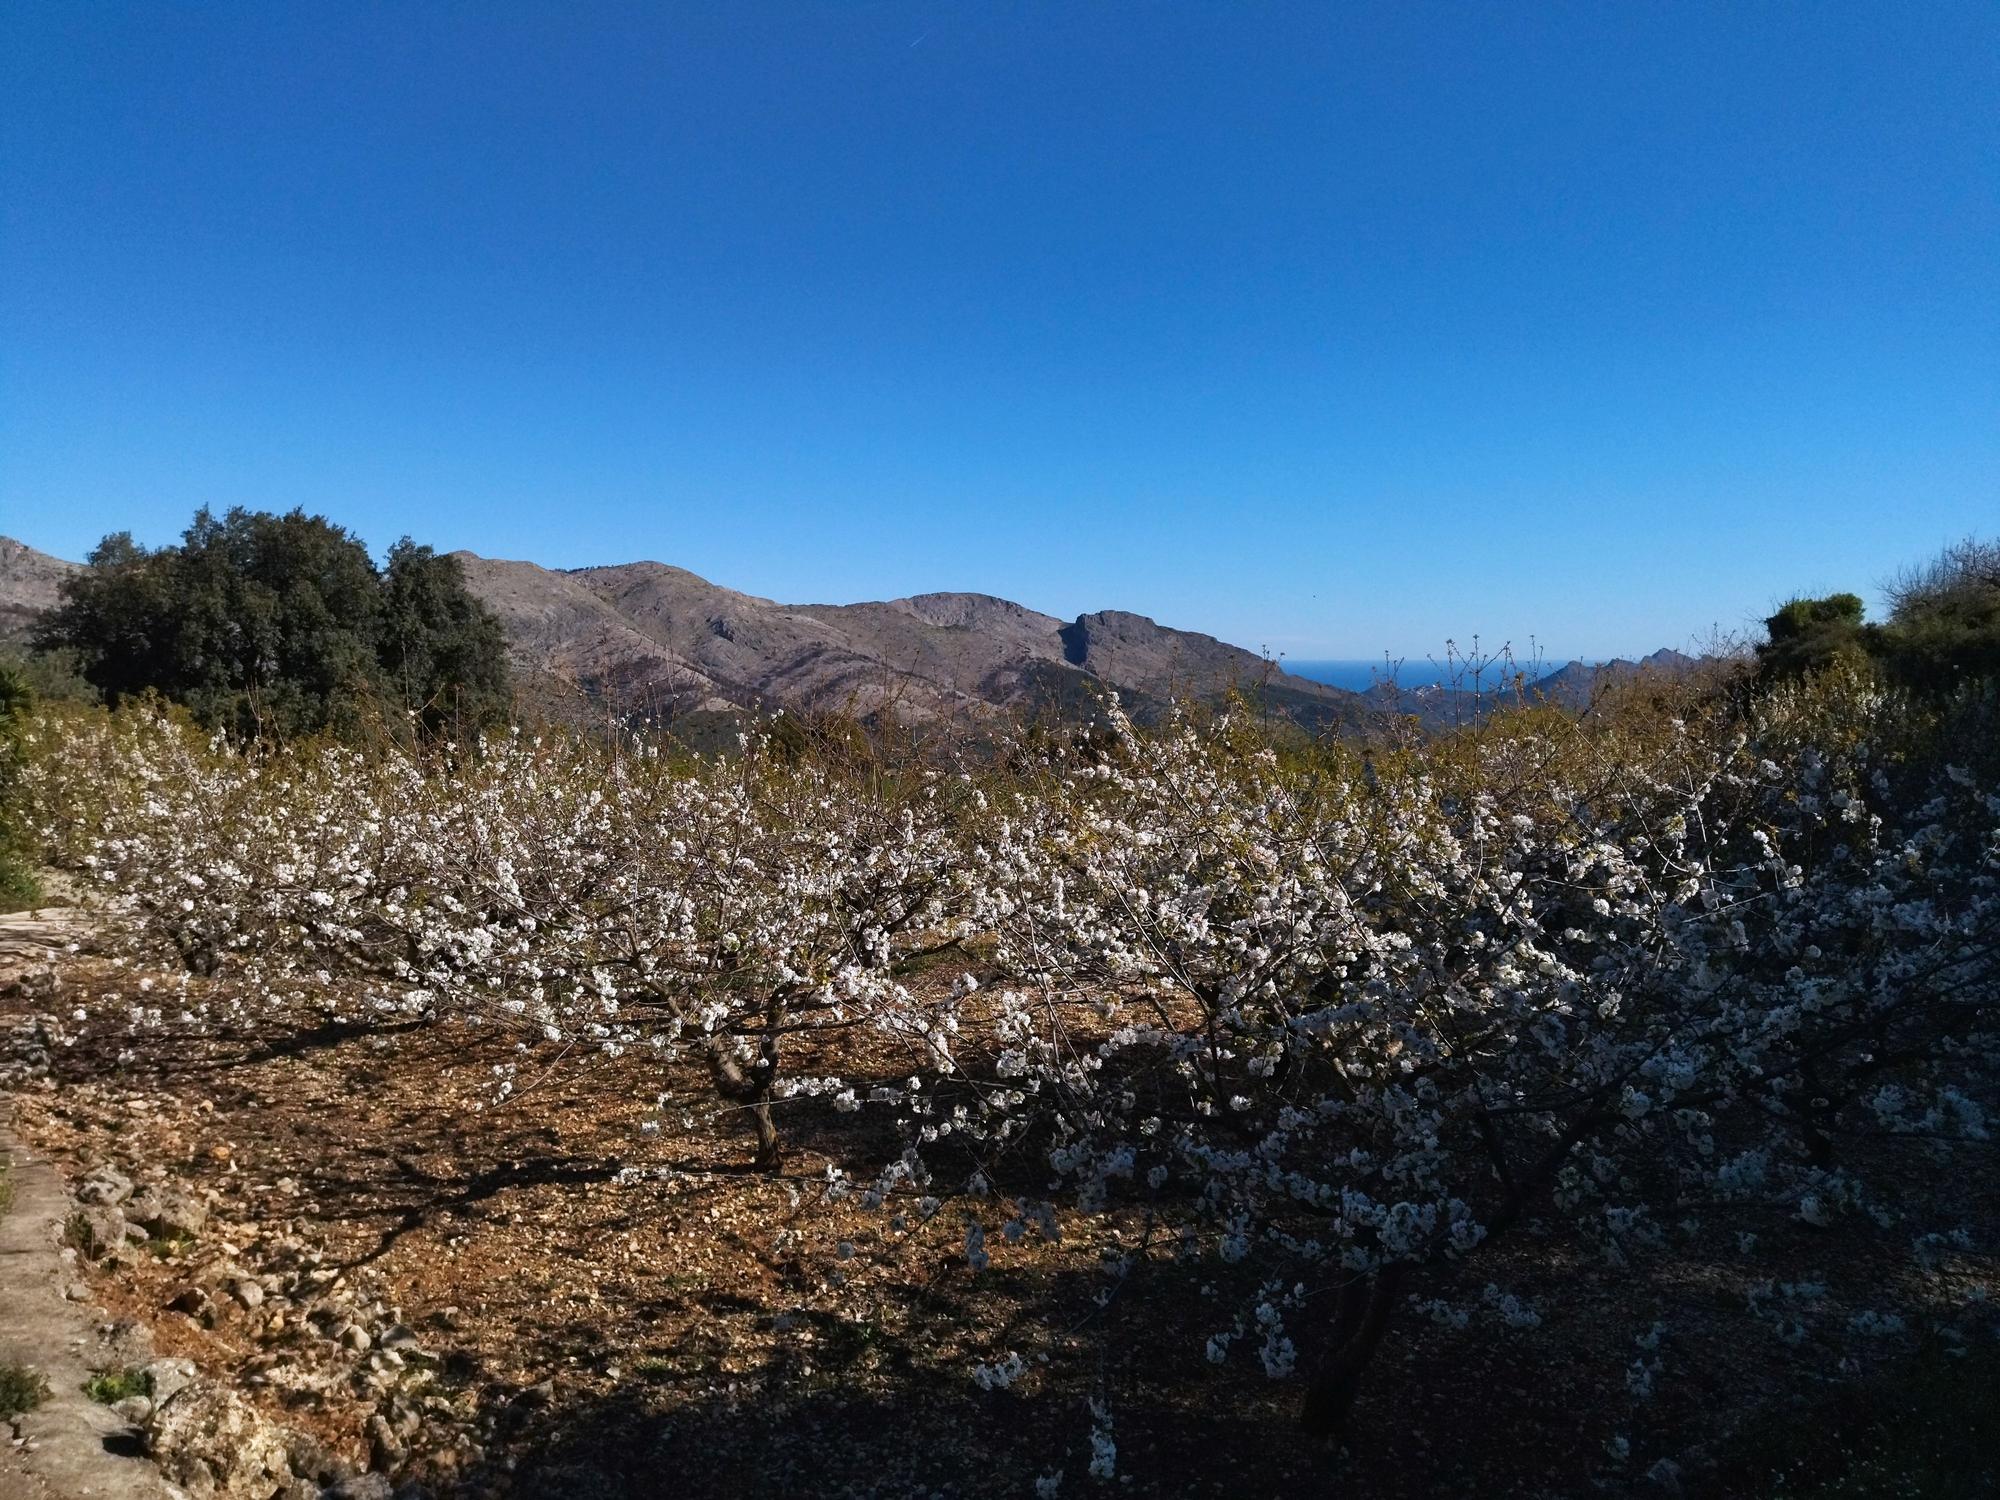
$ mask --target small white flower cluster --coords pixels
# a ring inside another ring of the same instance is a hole
[[[970,1377],[982,1390],[1006,1389],[1010,1387],[1026,1372],[1027,1366],[1017,1352],[1009,1351],[1004,1359],[990,1364],[975,1364]]]
[[[1114,1438],[1112,1416],[1108,1403],[1094,1398],[1089,1404],[1092,1423],[1089,1439],[1090,1453],[1088,1472],[1092,1478],[1109,1481],[1117,1476],[1117,1446]]]
[[[1503,1325],[1512,1329],[1527,1329],[1539,1327],[1542,1322],[1542,1315],[1538,1309],[1512,1293],[1503,1292],[1496,1284],[1488,1283],[1482,1299]]]

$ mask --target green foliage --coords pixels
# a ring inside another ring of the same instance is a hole
[[[183,1256],[197,1244],[197,1237],[185,1231],[177,1231],[169,1234],[148,1237],[145,1244],[146,1250],[158,1260],[172,1260]]]
[[[1881,653],[1894,679],[1925,690],[1947,690],[1967,681],[2000,678],[2000,544],[1966,541],[1949,548],[1931,563],[1904,575],[1888,590],[1893,611],[1881,643]]]
[[[34,695],[24,674],[12,664],[0,664],[0,723],[18,723],[33,705]]]
[[[80,673],[75,652],[67,649],[44,651],[17,651],[0,647],[0,672],[10,672],[27,687],[35,702],[46,703],[96,704],[100,695]]]
[[[24,675],[9,664],[0,664],[0,911],[12,911],[31,905],[41,897],[29,841],[21,827],[19,782],[24,751],[23,736],[34,696]]]
[[[149,1396],[151,1392],[151,1379],[138,1367],[128,1367],[123,1369],[95,1372],[83,1383],[82,1390],[88,1399],[99,1404],[110,1405],[133,1396]]]
[[[0,1419],[12,1417],[35,1409],[49,1394],[48,1386],[41,1374],[24,1365],[8,1363],[0,1365]]]
[[[1768,640],[1757,648],[1761,674],[1767,681],[1794,678],[1825,669],[1842,660],[1860,660],[1867,655],[1869,634],[1864,622],[1864,602],[1852,593],[1839,593],[1817,599],[1799,597],[1789,601],[1765,621]]]
[[[457,562],[403,539],[390,553],[388,570],[377,570],[361,540],[323,518],[296,510],[281,516],[236,508],[221,519],[200,511],[179,545],[148,552],[123,532],[104,538],[83,571],[64,584],[65,604],[45,620],[35,639],[38,649],[72,652],[80,674],[111,704],[153,691],[187,707],[201,725],[243,736],[289,738],[324,731],[353,736],[367,723],[371,709],[415,712],[427,728],[475,728],[504,716],[509,696],[499,624],[466,590]]]
[[[677,1368],[675,1360],[668,1356],[646,1355],[633,1361],[632,1370],[637,1377],[650,1381],[664,1381],[672,1378]]]
[[[2000,681],[2000,542],[1966,541],[1950,547],[1929,563],[1908,572],[1889,586],[1890,617],[1881,624],[1864,623],[1862,600],[1850,593],[1792,600],[1766,620],[1767,640],[1757,648],[1760,678],[1766,683],[1793,680],[1843,664],[1870,664],[1892,685],[1935,697],[1962,693],[1969,685]]]
[[[474,727],[504,719],[510,704],[504,638],[498,620],[467,592],[459,562],[404,538],[392,546],[382,578],[383,605],[378,654],[392,697],[407,710],[419,714],[429,728]]]

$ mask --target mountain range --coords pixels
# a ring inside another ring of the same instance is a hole
[[[1142,720],[1155,718],[1177,697],[1212,700],[1239,690],[1310,729],[1352,727],[1387,710],[1433,718],[1464,705],[1449,689],[1349,691],[1300,678],[1251,651],[1121,610],[1104,610],[1066,621],[991,595],[947,592],[849,605],[785,604],[721,587],[683,569],[652,562],[561,570],[456,552],[469,589],[500,619],[522,685],[536,706],[563,717],[639,714],[669,720],[762,707],[833,712],[914,723],[1087,709],[1110,689]],[[62,581],[79,567],[0,537],[0,642],[22,643],[36,618],[60,602]],[[1665,651],[1638,663],[1568,664],[1527,689],[1566,705],[1586,702],[1606,673],[1683,670],[1691,659]]]
[[[1233,688],[1256,691],[1269,704],[1314,728],[1355,720],[1364,710],[1356,695],[1285,673],[1253,652],[1123,611],[1100,611],[1065,621],[986,594],[946,592],[849,605],[785,604],[720,587],[682,569],[650,562],[562,571],[456,552],[469,587],[501,620],[517,664],[530,681],[577,691],[593,702],[664,716],[765,705],[915,721],[984,716],[995,710],[1030,713],[1085,703],[1111,688],[1141,717],[1151,717],[1179,695],[1212,698]]]

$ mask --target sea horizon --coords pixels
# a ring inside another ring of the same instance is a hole
[[[1319,683],[1361,693],[1388,681],[1405,690],[1444,683],[1455,674],[1430,658],[1404,658],[1400,660],[1378,656],[1370,659],[1339,658],[1283,659],[1280,664],[1287,673]],[[1516,669],[1525,671],[1530,680],[1538,680],[1569,664],[1573,657],[1550,657],[1515,663]],[[1573,658],[1596,666],[1591,658]],[[1489,683],[1494,680],[1492,670],[1485,674]]]

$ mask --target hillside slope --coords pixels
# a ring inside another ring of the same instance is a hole
[[[1054,711],[1087,716],[1110,690],[1142,721],[1154,720],[1177,698],[1213,701],[1237,690],[1310,729],[1352,726],[1387,712],[1443,725],[1476,716],[1497,700],[1443,688],[1376,688],[1361,694],[1291,675],[1252,651],[1122,610],[1097,611],[1066,621],[990,595],[947,591],[850,605],[784,604],[717,585],[684,569],[649,561],[562,571],[459,551],[468,586],[499,618],[530,706],[566,718],[637,714],[666,719],[777,707],[924,723]],[[59,603],[61,584],[81,567],[0,536],[0,645],[24,643],[35,620]],[[1638,662],[1570,663],[1525,686],[1524,697],[1584,707],[1602,685],[1644,672],[1679,675],[1695,663],[1678,652],[1660,651]]]
[[[570,685],[592,702],[621,711],[668,714],[764,705],[921,721],[1074,705],[1110,688],[1148,718],[1176,695],[1214,698],[1232,689],[1260,692],[1277,707],[1313,727],[1352,720],[1360,710],[1357,695],[1288,675],[1252,652],[1122,611],[1088,614],[1068,623],[994,596],[943,592],[855,605],[789,605],[723,588],[685,570],[651,562],[562,571],[459,552],[469,586],[501,619],[518,665],[533,678]]]
[[[8,537],[0,537],[0,643],[16,644],[24,641],[39,616],[61,603],[60,591],[63,580],[79,570],[81,566],[40,552]]]

